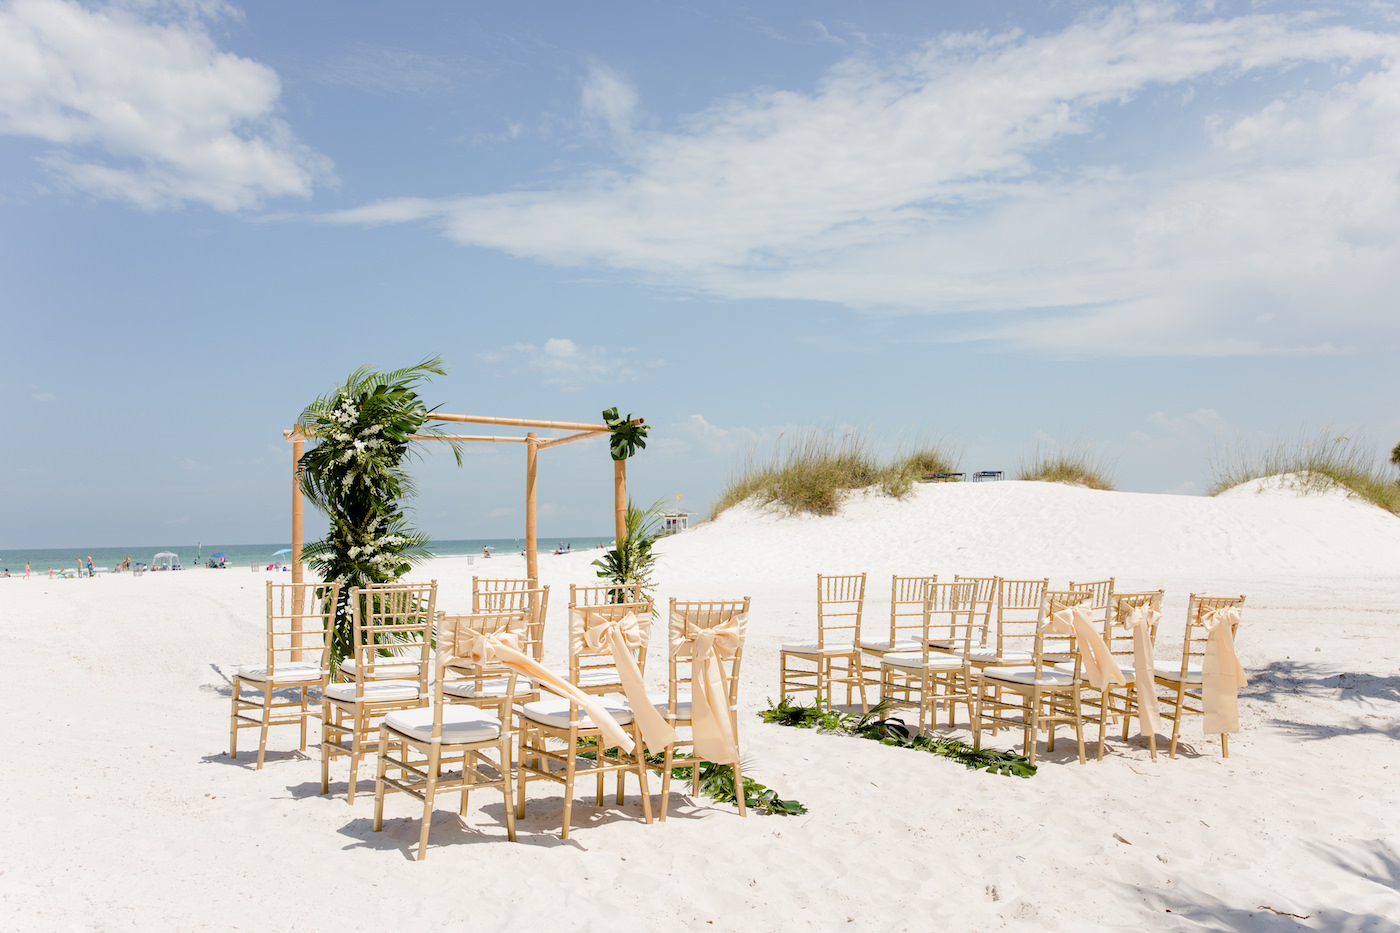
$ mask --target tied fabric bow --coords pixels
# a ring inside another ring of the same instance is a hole
[[[1041,633],[1064,634],[1074,634],[1079,647],[1085,675],[1093,689],[1102,691],[1110,683],[1125,684],[1126,680],[1099,632],[1094,627],[1091,615],[1087,609],[1078,606],[1062,609],[1051,614],[1041,628]]]
[[[721,662],[733,658],[742,645],[744,616],[740,615],[695,632],[691,650],[692,672],[692,699],[691,720],[693,749],[696,757],[718,764],[734,764],[740,759]]]
[[[470,658],[478,664],[499,663],[547,688],[552,692],[578,704],[602,733],[609,745],[616,745],[625,753],[630,753],[636,744],[607,709],[596,697],[585,693],[568,681],[550,671],[521,650],[521,641],[517,634],[509,632],[485,633],[467,629],[458,629],[453,635],[451,642],[458,656]]]
[[[643,642],[640,620],[630,611],[615,621],[596,611],[586,612],[582,636],[583,644],[595,653],[606,647],[611,653],[630,707],[641,731],[644,744],[651,751],[658,751],[677,741],[677,734],[656,709],[647,695],[641,673],[632,654]]]
[[[1235,652],[1233,632],[1240,620],[1239,608],[1226,606],[1201,614],[1200,621],[1208,635],[1202,670],[1203,730],[1206,734],[1238,732],[1238,688],[1247,685],[1247,678]]]
[[[1161,731],[1161,724],[1154,683],[1155,669],[1154,651],[1151,633],[1160,619],[1160,612],[1149,604],[1133,607],[1125,618],[1116,623],[1118,627],[1131,632],[1133,638],[1136,705],[1141,735],[1151,736]]]

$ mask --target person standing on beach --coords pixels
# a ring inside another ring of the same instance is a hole
[[[31,575],[31,566],[29,561],[26,561],[25,570],[25,579],[29,579]]]
[[[81,557],[76,557],[75,560],[78,565],[78,576],[80,579],[83,575],[83,566]]]
[[[94,566],[93,561],[90,555],[87,558],[87,565],[89,579],[95,576],[94,570]]]

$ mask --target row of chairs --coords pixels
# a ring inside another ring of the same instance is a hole
[[[1124,741],[1139,703],[1140,652],[1150,662],[1152,686],[1141,693],[1172,726],[1170,754],[1175,757],[1184,718],[1203,715],[1203,661],[1219,615],[1229,609],[1229,637],[1232,646],[1244,597],[1190,596],[1180,662],[1151,664],[1164,591],[1115,592],[1113,579],[1070,583],[1066,590],[1052,590],[1048,578],[1029,580],[959,576],[940,582],[937,576],[892,576],[888,631],[872,637],[861,630],[867,575],[817,575],[817,640],[783,645],[780,650],[780,690],[784,697],[810,691],[828,705],[839,685],[845,686],[847,707],[858,692],[862,710],[869,710],[866,690],[875,687],[888,707],[917,709],[920,730],[935,723],[940,704],[952,728],[957,707],[964,706],[978,748],[984,726],[1023,728],[1027,755],[1034,762],[1036,737],[1044,730],[1053,753],[1056,725],[1073,726],[1083,762],[1083,723],[1099,724],[1098,757],[1102,759],[1106,724],[1121,719]],[[1123,682],[1092,675],[1086,666],[1086,649],[1092,662],[1105,653]],[[1091,631],[1054,623],[1074,609]],[[1152,754],[1156,758],[1156,730],[1144,728]],[[1222,755],[1228,757],[1228,732],[1220,732]],[[1087,650],[1081,640],[1094,640]]]
[[[321,720],[322,793],[329,793],[331,760],[349,758],[348,802],[353,803],[361,761],[377,755],[374,830],[381,830],[385,794],[401,790],[424,801],[418,858],[424,859],[434,800],[439,793],[458,791],[463,814],[471,790],[495,788],[504,796],[507,836],[515,840],[515,820],[524,815],[527,783],[542,780],[563,784],[562,838],[568,838],[575,784],[581,777],[595,776],[597,805],[603,805],[605,776],[616,775],[617,804],[622,804],[627,774],[638,776],[644,821],[653,821],[645,749],[663,769],[660,817],[665,820],[672,767],[691,766],[693,793],[699,780],[697,705],[722,709],[729,737],[737,736],[737,686],[750,600],[670,601],[668,694],[664,697],[627,696],[622,665],[644,676],[653,608],[637,586],[570,586],[568,673],[558,676],[542,665],[548,587],[531,587],[528,580],[473,580],[472,613],[455,615],[437,611],[437,582],[359,587],[348,592],[353,629],[350,653],[331,671],[334,608],[341,595],[338,584],[268,584],[266,663],[238,668],[234,676],[229,755],[236,758],[239,730],[259,728],[258,768],[263,766],[269,726],[298,723],[305,751],[308,719]],[[736,744],[732,755],[709,754],[732,768],[736,787],[743,787]],[[708,673],[721,694],[694,681]]]

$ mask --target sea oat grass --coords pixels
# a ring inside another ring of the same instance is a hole
[[[863,435],[809,430],[778,446],[769,461],[759,462],[751,453],[711,506],[712,516],[753,497],[761,504],[777,503],[791,513],[806,512],[821,515],[834,514],[848,491],[878,486],[885,494],[901,499],[911,491],[914,483],[930,472],[952,472],[951,457],[936,445],[922,444],[912,450],[898,454],[894,462],[886,465],[876,459]]]
[[[1240,441],[1213,452],[1210,465],[1213,482],[1208,494],[1214,495],[1252,480],[1288,474],[1295,489],[1302,494],[1323,492],[1341,487],[1350,495],[1371,503],[1400,516],[1400,486],[1384,468],[1382,456],[1361,436],[1353,437],[1327,429],[1310,436],[1304,430],[1293,440],[1280,439],[1268,447],[1257,448]]]
[[[1022,462],[1015,477],[1020,480],[1051,482],[1082,486],[1099,490],[1113,490],[1115,487],[1111,477],[1110,464],[1103,460],[1095,458],[1087,448],[1083,446],[1065,450],[1047,450],[1038,447],[1031,459]]]

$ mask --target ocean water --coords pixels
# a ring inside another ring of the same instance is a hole
[[[139,563],[150,565],[155,554],[166,551],[175,553],[184,569],[206,569],[206,563],[217,553],[224,553],[228,567],[247,569],[254,565],[265,567],[276,559],[286,563],[290,555],[273,556],[276,551],[290,547],[290,542],[257,544],[228,544],[199,542],[195,544],[101,548],[15,549],[0,550],[0,575],[7,569],[12,577],[22,577],[26,561],[30,562],[32,573],[47,576],[50,567],[55,571],[76,570],[80,558],[85,568],[89,555],[99,572],[109,570],[128,557],[133,565]],[[523,538],[434,540],[429,548],[437,556],[482,555],[484,546],[492,548],[494,553],[504,555],[524,552]],[[536,544],[541,552],[552,552],[558,547],[580,551],[612,546],[612,534],[586,537],[540,538]]]

